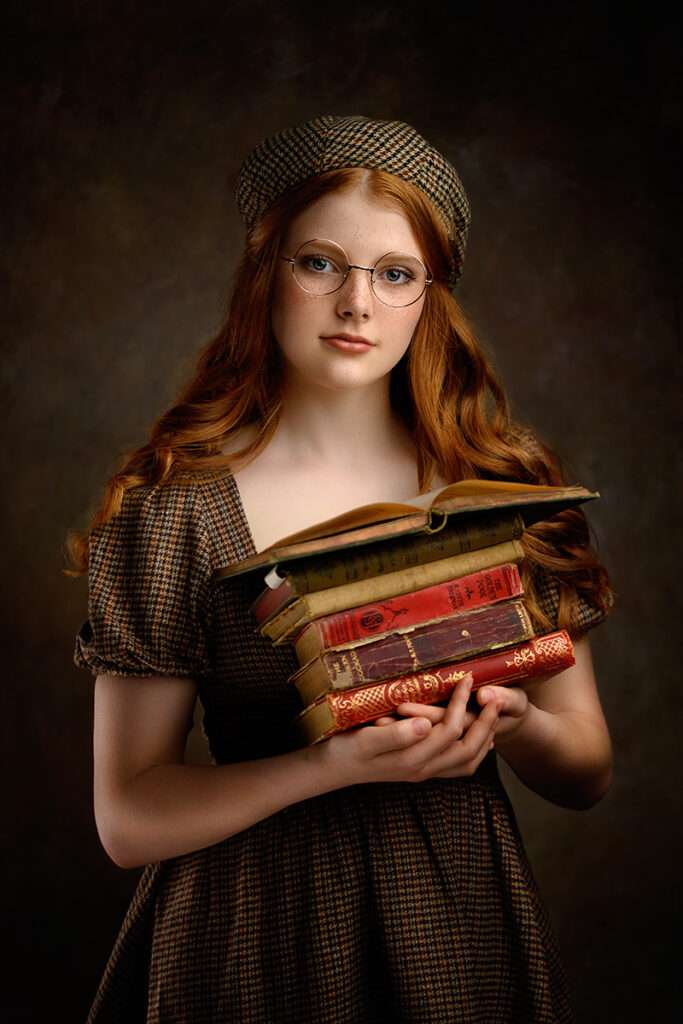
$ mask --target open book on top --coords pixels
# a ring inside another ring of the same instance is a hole
[[[563,510],[599,497],[599,492],[592,492],[581,486],[546,486],[475,479],[466,479],[408,499],[404,502],[374,503],[361,506],[280,539],[262,551],[243,560],[215,570],[213,576],[214,582],[261,568],[314,555],[362,545],[394,537],[422,532],[434,532],[442,528],[451,516],[497,509],[517,510],[527,526],[550,517]]]

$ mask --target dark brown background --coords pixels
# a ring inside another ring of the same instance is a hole
[[[679,522],[670,496],[682,470],[676,434],[680,393],[680,308],[675,289],[679,246],[680,174],[674,151],[680,97],[678,28],[659,5],[491,4],[271,4],[241,2],[10,4],[0,110],[9,148],[1,169],[9,226],[3,253],[3,281],[9,302],[3,344],[6,671],[5,747],[8,759],[6,918],[19,957],[4,995],[6,1020],[83,1019],[139,874],[116,869],[98,844],[91,804],[92,679],[71,664],[73,636],[86,612],[86,585],[60,576],[64,532],[84,520],[119,452],[139,442],[192,366],[194,354],[218,324],[243,235],[231,195],[241,158],[262,135],[322,113],[357,113],[408,120],[446,153],[460,171],[474,208],[471,241],[460,296],[509,391],[514,409],[570,460],[572,478],[602,492],[589,515],[619,596],[616,614],[592,638],[599,683],[616,750],[616,776],[610,794],[591,812],[576,813],[547,804],[506,774],[533,865],[547,900],[575,990],[580,1022],[672,1017],[679,826],[677,706]]]

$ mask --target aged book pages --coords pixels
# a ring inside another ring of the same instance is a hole
[[[285,563],[281,573],[287,581],[294,596],[384,574],[393,571],[520,538],[524,530],[524,520],[518,512],[493,510],[446,522],[443,528],[430,534],[416,534],[317,556],[312,556],[298,562]]]
[[[283,538],[265,550],[233,564],[217,568],[212,576],[215,582],[252,570],[323,553],[374,543],[380,540],[422,532],[432,533],[442,529],[450,517],[479,511],[505,508],[519,511],[526,525],[548,518],[562,510],[596,498],[600,495],[578,485],[555,487],[482,480],[462,480],[438,491],[417,496],[404,503],[373,504],[362,506]]]
[[[407,593],[489,567],[510,562],[520,563],[524,556],[524,549],[518,539],[503,543],[376,577],[312,593],[298,598],[261,626],[261,633],[275,642],[285,642],[292,634],[301,630],[308,622],[321,616],[366,604],[370,602]]]
[[[259,623],[263,622],[295,597],[336,586],[381,575],[512,540],[521,538],[524,530],[524,521],[518,512],[495,511],[464,517],[456,524],[446,523],[445,528],[430,535],[417,534],[327,554],[314,556],[297,562],[286,563],[277,573],[273,570],[268,576],[267,585],[250,609]]]

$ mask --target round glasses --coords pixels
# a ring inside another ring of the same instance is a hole
[[[340,245],[328,239],[313,239],[303,243],[292,257],[280,257],[290,264],[295,279],[301,288],[311,294],[320,296],[330,294],[340,289],[346,280],[351,268],[369,272],[373,293],[384,304],[395,307],[409,306],[418,300],[433,280],[421,260],[415,256],[394,252],[384,254],[374,267],[364,267],[349,263],[346,253]]]

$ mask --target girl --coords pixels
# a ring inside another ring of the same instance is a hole
[[[145,867],[87,1020],[102,1021],[360,1024],[379,1020],[431,1024],[569,1022],[571,1011],[562,965],[495,760],[501,755],[528,786],[562,807],[590,808],[611,782],[611,746],[593,675],[587,630],[607,616],[612,600],[605,569],[595,560],[582,510],[565,511],[525,531],[525,598],[540,633],[568,627],[575,640],[575,667],[521,687],[487,687],[469,701],[470,676],[460,682],[444,706],[401,705],[394,714],[302,750],[291,725],[300,703],[287,679],[297,666],[292,648],[276,648],[256,634],[248,608],[263,586],[262,573],[211,586],[213,570],[262,550],[280,537],[364,503],[400,499],[466,477],[552,484],[564,482],[556,457],[527,430],[510,420],[506,399],[451,292],[461,271],[470,212],[462,185],[452,166],[408,124],[326,116],[267,139],[245,160],[237,200],[249,233],[224,326],[200,356],[195,378],[110,482],[89,534],[70,538],[76,572],[89,568],[89,617],[76,639],[75,661],[95,674],[94,799],[97,830],[108,856],[122,868]],[[214,764],[182,763],[198,695]]]

